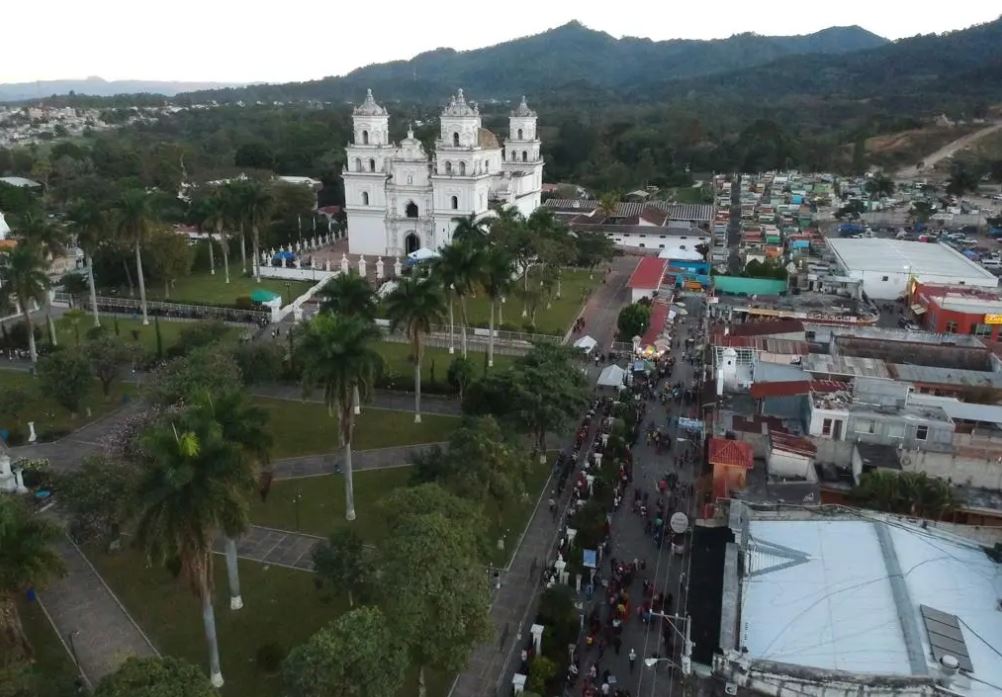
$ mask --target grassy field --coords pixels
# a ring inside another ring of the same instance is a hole
[[[35,697],[64,697],[75,693],[74,681],[77,676],[77,671],[70,655],[38,603],[31,603],[22,600],[17,603],[24,630],[35,654],[33,663],[26,678],[30,686],[27,693]]]
[[[28,433],[27,421],[35,421],[35,429],[40,441],[53,440],[81,427],[107,414],[120,406],[124,397],[136,394],[134,385],[119,382],[113,383],[110,396],[106,401],[101,391],[100,383],[95,380],[92,388],[81,404],[81,411],[75,418],[65,409],[44,395],[36,378],[25,372],[0,369],[0,390],[19,388],[25,389],[29,397],[17,423],[0,423],[0,429],[6,429],[17,432],[22,438],[26,438]]]
[[[101,318],[102,326],[115,333],[126,343],[138,345],[146,354],[156,354],[156,329],[153,318],[147,326],[142,325],[141,319],[128,319],[120,317],[105,316]],[[88,330],[93,326],[91,316],[87,316],[75,322],[71,319],[63,317],[55,321],[57,340],[61,346],[75,347],[80,342],[85,342]],[[177,343],[182,332],[187,327],[191,327],[194,323],[171,321],[160,318],[159,323],[163,348],[165,352]],[[227,327],[228,336],[236,338],[243,330],[236,327]],[[45,342],[48,338],[47,330],[44,335]]]
[[[255,524],[287,530],[297,530],[296,504],[295,499],[299,496],[299,531],[322,536],[330,534],[334,529],[346,525],[345,512],[344,478],[338,474],[304,479],[280,480],[273,483],[266,502],[256,499],[252,502],[250,516]],[[378,508],[379,501],[394,489],[407,486],[411,472],[409,467],[355,472],[353,478],[356,512],[357,518],[351,525],[369,542],[374,544],[386,538],[387,532],[385,521]]]
[[[411,347],[410,343],[382,342],[376,347],[384,360],[384,375],[399,379],[400,389],[413,390],[413,364],[411,360]],[[457,335],[455,355],[450,355],[447,348],[433,347],[425,347],[422,368],[422,382],[427,384],[432,382],[432,372],[434,372],[434,382],[445,384],[447,382],[448,370],[453,359],[461,354],[459,337]],[[468,358],[473,364],[475,376],[480,377],[485,365],[485,352],[469,351]],[[494,364],[496,369],[502,369],[512,363],[515,357],[495,353]]]
[[[340,448],[337,427],[337,418],[329,415],[325,406],[320,403],[262,398],[255,398],[255,402],[270,414],[269,424],[275,443],[272,455],[277,459],[330,452]],[[357,417],[353,441],[354,449],[359,450],[445,441],[459,423],[458,417],[424,414],[422,424],[414,424],[413,412],[386,410],[363,406],[362,414]]]
[[[274,482],[266,503],[261,503],[259,499],[252,502],[251,519],[256,524],[288,530],[297,530],[296,498],[298,498],[298,531],[325,536],[337,528],[347,524],[344,518],[345,512],[344,478],[337,475]],[[411,472],[409,467],[355,472],[353,479],[357,519],[352,524],[369,543],[377,544],[387,536],[385,522],[379,511],[379,502],[390,491],[408,485]],[[496,507],[489,506],[485,514],[490,526],[489,530],[490,540],[495,541],[503,534],[505,538],[505,549],[492,548],[492,565],[506,565],[538,500],[540,492],[549,475],[549,465],[534,463],[527,486],[528,495],[525,500],[510,506],[499,516]]]
[[[225,566],[221,557],[215,557],[215,615],[222,670],[226,683],[219,693],[225,697],[279,697],[282,693],[280,676],[266,672],[257,665],[256,654],[263,645],[275,643],[285,652],[307,640],[313,633],[348,609],[344,595],[316,590],[310,573],[241,560],[239,564],[244,610],[230,611],[226,591]],[[165,569],[148,567],[139,552],[130,549],[111,555],[90,548],[87,555],[116,594],[161,652],[182,657],[207,671],[207,656],[198,602],[181,581],[177,580]],[[428,674],[428,697],[446,697],[450,678],[433,672]],[[401,697],[414,697],[417,693],[416,672],[401,692]]]
[[[538,306],[536,314],[536,332],[563,336],[577,317],[588,292],[601,282],[600,274],[591,280],[586,270],[565,270],[562,275],[560,298],[551,298],[549,309],[544,302]],[[523,283],[520,278],[516,291],[507,299],[503,309],[503,317],[505,325],[511,325],[520,331],[528,320],[521,317],[522,303],[520,292]],[[476,297],[468,297],[466,302],[469,321],[473,326],[487,327],[489,323],[489,301],[485,294],[479,292]],[[542,270],[539,266],[533,266],[529,273],[529,284],[540,282]],[[496,327],[501,325],[495,317]],[[458,305],[455,315],[458,322]]]
[[[231,283],[227,285],[220,268],[215,275],[210,275],[208,271],[195,271],[191,275],[178,279],[166,299],[173,302],[191,302],[201,304],[234,305],[238,297],[249,296],[252,290],[263,289],[282,295],[283,305],[296,298],[313,285],[307,282],[295,281],[286,282],[281,280],[264,278],[258,284],[250,276],[242,276],[231,264]],[[147,299],[152,300],[164,299],[164,288],[162,283],[147,283]],[[117,294],[123,297],[127,296],[127,288],[116,288]],[[138,299],[138,289],[135,295]]]

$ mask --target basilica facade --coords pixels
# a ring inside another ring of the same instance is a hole
[[[389,137],[389,113],[375,101],[370,89],[364,102],[353,109],[353,140],[346,148],[347,159],[343,174],[350,253],[385,256],[401,256],[421,248],[436,249],[450,244],[457,217],[490,215],[491,204],[516,207],[526,217],[540,205],[543,163],[537,131],[537,117],[524,100],[509,115],[509,134],[502,144],[494,133],[483,127],[477,103],[467,102],[461,89],[446,105],[440,115],[441,128],[433,153],[428,153],[410,129],[403,140],[394,144]]]

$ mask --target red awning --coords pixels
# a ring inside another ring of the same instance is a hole
[[[753,466],[753,450],[751,444],[741,441],[717,438],[711,438],[709,446],[709,461],[711,465],[721,465],[733,467],[743,467],[750,470]]]

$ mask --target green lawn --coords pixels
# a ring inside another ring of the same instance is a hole
[[[111,316],[102,316],[102,326],[115,333],[127,344],[135,344],[141,347],[145,353],[152,355],[156,353],[156,328],[153,318],[147,326],[142,325],[141,319],[129,319]],[[55,321],[57,338],[61,346],[73,347],[78,345],[77,335],[81,342],[86,341],[86,333],[93,325],[89,314],[75,323],[65,316]],[[177,343],[182,331],[187,327],[191,327],[194,323],[165,320],[161,318],[159,322],[161,338],[165,352]],[[228,337],[237,337],[243,330],[233,327],[227,327]],[[47,342],[48,331],[44,335]]]
[[[411,344],[385,341],[377,345],[377,349],[384,360],[384,375],[393,377],[394,385],[406,390],[413,390],[413,364],[411,360]],[[447,348],[435,347],[425,347],[422,368],[422,383],[427,386],[433,383],[447,385],[448,369],[453,359],[461,354],[459,337],[457,337],[455,354],[450,355]],[[479,377],[485,366],[485,352],[470,351],[467,356],[473,365],[475,376]],[[515,357],[495,353],[494,364],[496,369],[502,369],[512,363]]]
[[[255,524],[287,530],[297,530],[295,497],[299,497],[299,531],[326,537],[336,528],[346,525],[345,512],[344,478],[340,474],[300,479],[274,481],[265,504],[259,498],[252,501],[250,515]],[[367,542],[376,544],[387,536],[385,520],[379,513],[378,504],[381,499],[396,488],[407,487],[411,473],[410,467],[355,472],[353,478],[356,513],[356,520],[351,524]]]
[[[297,530],[296,498],[299,499],[298,530],[325,537],[336,528],[345,525],[344,476],[331,475],[297,480],[282,480],[274,482],[266,502],[262,504],[258,498],[251,503],[251,519],[255,524],[287,530]],[[379,502],[389,491],[407,486],[412,472],[409,467],[355,472],[353,479],[357,519],[352,524],[368,543],[377,544],[387,536],[385,521],[379,513]],[[490,506],[485,513],[490,526],[489,536],[493,543],[504,533],[505,539],[505,550],[492,547],[492,565],[506,565],[538,500],[540,492],[549,475],[550,467],[546,464],[534,463],[527,486],[528,497],[518,504],[509,506],[499,520],[496,507]]]
[[[22,600],[17,603],[24,630],[34,652],[34,663],[30,668],[26,678],[30,687],[27,693],[35,697],[64,697],[75,693],[74,681],[78,674],[72,659],[39,604]]]
[[[124,397],[134,395],[135,389],[134,385],[119,382],[113,383],[110,396],[107,400],[103,396],[99,382],[94,381],[92,388],[81,404],[81,411],[75,418],[66,410],[44,395],[36,378],[26,372],[0,369],[0,391],[17,387],[27,390],[29,399],[22,412],[17,423],[0,423],[0,428],[4,428],[16,433],[21,440],[26,439],[28,434],[27,421],[34,421],[36,433],[41,441],[54,440],[95,420],[111,412],[120,406]]]
[[[562,273],[561,298],[551,298],[551,307],[547,308],[545,302],[538,306],[536,314],[536,332],[563,336],[577,317],[586,297],[586,292],[601,283],[601,274],[596,274],[594,279],[590,279],[587,270],[566,270]],[[507,299],[503,309],[504,325],[511,325],[520,332],[528,318],[521,318],[522,303],[520,291],[523,281],[519,279],[516,291]],[[489,303],[485,294],[479,292],[476,297],[467,297],[467,310],[470,323],[475,326],[487,327],[489,323]],[[529,283],[539,283],[542,272],[541,267],[535,266],[530,268]],[[496,326],[501,326],[496,316]]]
[[[260,647],[275,642],[286,651],[305,641],[318,629],[345,611],[347,605],[345,596],[315,589],[311,573],[240,560],[241,589],[246,608],[235,612],[229,609],[226,589],[225,566],[221,557],[215,557],[215,604],[216,622],[223,674],[226,682],[220,693],[224,697],[279,697],[282,693],[280,677],[266,673],[257,666],[256,655]],[[162,652],[184,658],[207,670],[207,655],[198,603],[182,582],[163,569],[148,567],[139,553],[129,548],[112,556],[90,548],[87,555],[126,607]],[[445,697],[450,682],[448,677],[431,673],[429,677],[428,697]],[[413,697],[416,693],[416,679],[412,678],[400,697]]]
[[[253,290],[261,288],[280,294],[284,305],[300,295],[314,284],[298,281],[287,282],[280,280],[262,278],[261,283],[256,283],[252,277],[240,275],[239,268],[231,265],[231,284],[226,284],[220,267],[215,275],[211,275],[206,271],[195,271],[191,275],[178,279],[166,299],[175,302],[191,302],[201,304],[234,305],[238,297],[249,296]],[[149,300],[164,300],[164,288],[162,283],[147,282],[147,296]],[[118,296],[127,296],[127,289],[117,288]]]
[[[318,402],[259,398],[254,401],[270,414],[269,426],[275,441],[272,456],[277,459],[336,451],[339,446],[336,417],[329,416],[325,406]],[[424,414],[422,424],[415,424],[413,412],[387,410],[363,406],[362,413],[357,418],[353,441],[355,450],[360,450],[444,441],[459,424],[459,417]]]

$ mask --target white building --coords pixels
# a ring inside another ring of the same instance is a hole
[[[726,544],[719,635],[712,672],[731,685],[731,695],[741,688],[752,694],[789,697],[998,697],[1002,683],[1002,612],[998,611],[1002,588],[1002,570],[995,552],[931,524],[916,525],[910,521],[878,513],[801,507],[764,510],[734,501],[730,507],[728,524],[736,541]]]
[[[2,211],[0,211],[0,240],[5,240],[11,231],[10,227],[6,222]]]
[[[389,112],[375,102],[370,89],[364,102],[353,110],[353,142],[346,147],[347,162],[343,173],[349,244],[351,253],[398,256],[423,248],[435,249],[450,244],[457,217],[487,215],[491,201],[515,207],[526,217],[540,205],[543,163],[536,126],[536,113],[529,109],[524,98],[509,118],[509,136],[502,146],[495,134],[483,127],[477,104],[467,101],[460,89],[440,114],[441,133],[430,156],[410,129],[399,145],[389,140]]]
[[[826,242],[848,277],[862,281],[862,289],[869,298],[877,300],[892,300],[906,295],[911,278],[919,282],[988,287],[997,287],[998,279],[987,270],[948,245],[881,238],[858,239],[829,237]]]

